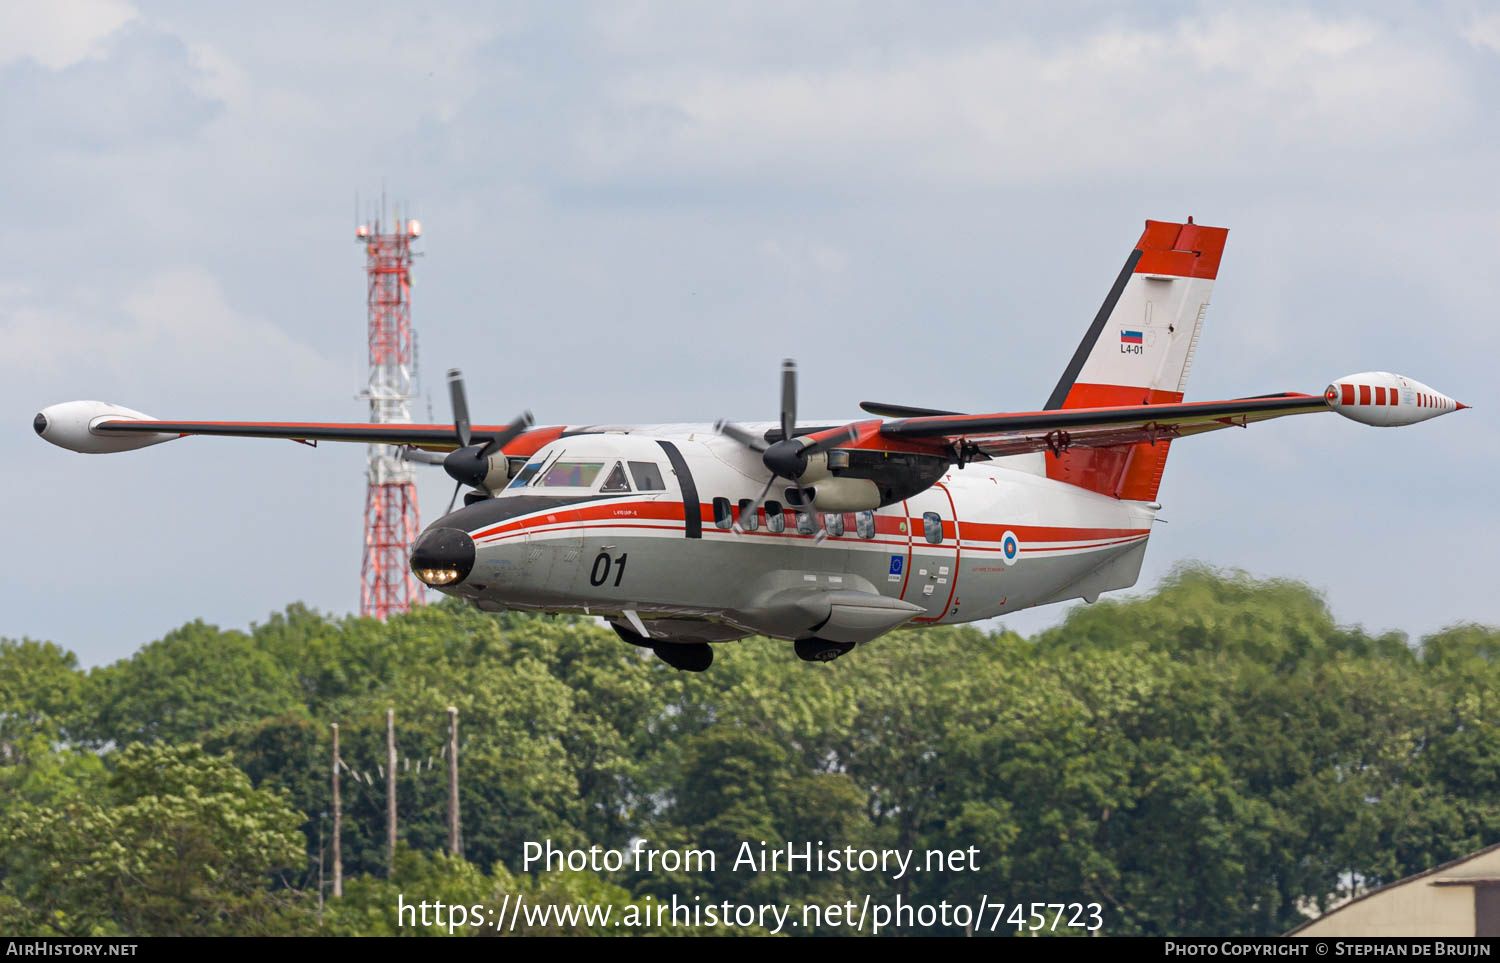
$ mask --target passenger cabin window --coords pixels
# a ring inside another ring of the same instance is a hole
[[[785,522],[784,509],[779,502],[773,500],[766,502],[764,506],[766,514],[766,527],[769,532],[780,533],[785,530]]]
[[[721,496],[713,499],[714,520],[717,527],[724,530],[731,529],[733,524],[732,509],[730,500]]]
[[[754,531],[758,529],[758,510],[753,499],[747,498],[739,500],[738,506],[740,527],[744,531]]]
[[[623,465],[617,462],[612,469],[600,489],[601,492],[610,493],[629,492],[630,488]]]
[[[943,527],[941,517],[935,512],[924,512],[923,517],[924,538],[931,544],[941,544],[943,540]]]
[[[635,488],[639,491],[665,491],[665,486],[662,474],[658,465],[652,462],[638,461],[629,461],[629,468],[635,484]]]
[[[845,532],[845,522],[843,514],[829,513],[824,515],[824,522],[825,528],[830,536],[842,536]]]
[[[798,511],[796,518],[797,533],[804,535],[814,535],[817,531],[817,524],[816,517],[813,513],[805,511]]]
[[[874,538],[876,533],[875,515],[873,511],[864,511],[856,514],[856,527],[859,537],[867,539]]]
[[[591,488],[604,466],[604,462],[565,461],[559,460],[547,469],[537,487],[578,487]]]

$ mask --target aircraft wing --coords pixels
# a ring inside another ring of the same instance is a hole
[[[136,449],[192,435],[286,439],[311,444],[326,441],[408,446],[435,451],[450,451],[460,447],[458,426],[447,424],[410,424],[285,422],[165,421],[121,406],[92,401],[74,401],[48,407],[37,415],[33,425],[38,435],[58,446],[85,453],[104,453]],[[519,420],[509,425],[473,425],[470,431],[470,444],[484,444],[497,437],[505,438],[503,451],[514,456],[528,456],[563,433],[561,426],[520,430],[529,422]]]
[[[888,421],[879,426],[879,434],[888,439],[944,439],[955,448],[996,456],[1051,450],[1057,452],[1076,447],[1099,448],[1173,439],[1229,427],[1245,427],[1250,423],[1286,416],[1333,410],[1323,396],[1294,393],[1284,393],[1240,399],[1202,402],[1095,408],[1080,408],[1021,413],[928,415]],[[897,406],[877,406],[887,410]]]
[[[451,425],[348,423],[240,422],[113,420],[105,419],[94,422],[89,429],[95,433],[116,434],[160,434],[271,438],[310,442],[331,441],[376,444],[410,445],[436,450],[451,450],[458,447],[456,428]],[[504,426],[477,426],[473,428],[475,441],[484,441],[486,433],[499,432]]]

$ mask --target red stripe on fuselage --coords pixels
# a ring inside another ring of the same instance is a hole
[[[680,521],[683,513],[682,503],[670,501],[622,501],[585,502],[575,507],[562,507],[549,511],[544,510],[472,533],[472,537],[477,540],[511,532],[539,528],[554,524],[616,520],[625,523],[638,519]],[[1065,542],[1128,537],[1148,534],[1150,529],[1089,528],[1061,526],[1011,525],[960,520],[957,532],[952,520],[944,520],[944,542],[961,534],[966,542],[1000,542],[1005,531],[1013,532],[1022,542]],[[876,515],[877,534],[906,535],[921,518]],[[762,528],[745,535],[796,535],[794,519],[789,518],[787,532],[775,533]],[[704,521],[713,526],[713,508],[711,503],[700,503],[700,514]]]

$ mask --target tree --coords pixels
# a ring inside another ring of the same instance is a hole
[[[60,740],[71,724],[75,723],[82,706],[81,690],[86,677],[78,669],[76,656],[49,642],[0,638],[0,765],[17,762],[22,758],[21,745],[37,735],[49,742]]]
[[[89,679],[90,701],[99,707],[82,732],[96,745],[161,740],[176,742],[197,740],[216,727],[240,720],[259,718],[288,711],[299,704],[291,676],[275,658],[242,632],[223,631],[197,620],[144,647],[131,658],[92,672]]]
[[[307,902],[299,893],[269,888],[270,874],[281,868],[299,869],[305,858],[299,826],[305,819],[278,794],[255,789],[228,758],[208,755],[198,745],[132,745],[120,752],[104,804],[75,800],[61,806],[21,806],[0,833],[12,917],[0,921],[38,935],[154,935],[275,934],[305,926]]]

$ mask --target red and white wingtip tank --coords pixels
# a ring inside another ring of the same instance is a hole
[[[1323,396],[1332,409],[1347,418],[1367,425],[1386,427],[1414,424],[1450,412],[1469,407],[1417,381],[1389,372],[1364,372],[1343,377],[1327,387]]]

